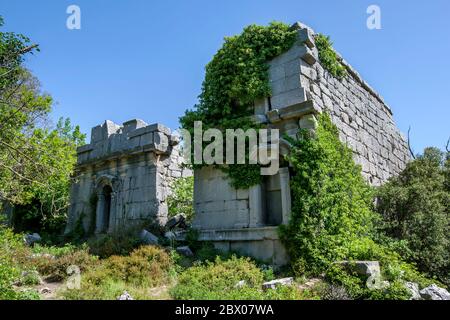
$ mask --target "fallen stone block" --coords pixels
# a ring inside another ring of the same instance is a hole
[[[285,278],[273,280],[262,284],[262,288],[265,290],[270,289],[276,289],[277,286],[291,286],[295,280],[291,277],[288,278]]]
[[[40,294],[51,294],[52,292],[50,288],[46,287],[45,287],[41,289],[40,290]]]
[[[411,300],[422,300],[422,298],[419,291],[419,286],[417,283],[411,282],[405,282],[404,284],[405,288],[406,288],[410,291],[411,295],[410,301]]]
[[[180,213],[168,220],[168,221],[165,226],[166,229],[170,230],[176,227],[177,226],[184,225],[184,223],[186,219],[184,214],[182,213]]]
[[[34,234],[29,234],[25,235],[24,239],[25,243],[29,246],[33,245],[33,244],[41,241],[42,240],[39,234],[37,233],[32,233]]]
[[[126,291],[124,291],[123,294],[118,297],[117,300],[134,300],[130,294]]]
[[[176,234],[174,232],[170,231],[169,231],[165,233],[164,236],[166,238],[170,240],[172,240],[176,239]]]
[[[179,254],[189,257],[193,256],[193,252],[191,250],[188,246],[180,246],[182,247],[177,247],[176,250]]]
[[[158,237],[148,231],[144,229],[143,229],[140,234],[139,238],[144,244],[151,245],[153,244],[154,245],[158,244]]]
[[[450,300],[450,293],[445,289],[441,288],[434,284],[432,284],[432,285],[421,290],[420,293],[421,297],[425,300]]]
[[[354,271],[358,274],[360,275],[369,277],[382,274],[381,273],[379,263],[378,261],[341,261],[336,263],[342,265],[345,267]]]

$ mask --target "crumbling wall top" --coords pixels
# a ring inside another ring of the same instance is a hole
[[[90,143],[80,147],[77,150],[78,160],[78,164],[88,163],[119,155],[143,152],[154,152],[160,154],[170,153],[170,147],[178,144],[178,139],[172,134],[170,129],[160,123],[148,124],[142,120],[138,119],[132,119],[119,125],[107,119],[102,125],[93,127],[91,133],[91,139]]]

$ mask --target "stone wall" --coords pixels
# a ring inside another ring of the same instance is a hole
[[[107,120],[103,125],[94,127],[92,131],[90,144],[78,148],[78,160],[71,189],[71,200],[69,212],[69,218],[66,232],[73,230],[78,222],[82,222],[85,231],[94,231],[98,233],[116,230],[124,226],[131,226],[152,221],[163,225],[167,219],[167,208],[166,199],[170,192],[170,182],[179,177],[190,175],[190,171],[182,168],[182,159],[178,146],[179,138],[171,133],[170,129],[160,124],[148,125],[141,120],[135,119],[119,125]]]
[[[342,61],[348,71],[348,76],[340,80],[335,78],[321,66],[314,40],[314,32],[306,26],[298,23],[293,26],[298,32],[297,40],[292,48],[269,62],[269,76],[272,92],[272,96],[255,101],[255,121],[269,128],[279,129],[281,138],[285,134],[295,138],[300,128],[314,130],[317,126],[317,115],[322,112],[328,112],[339,130],[340,139],[353,150],[355,161],[361,165],[364,176],[371,185],[379,185],[402,170],[411,157],[404,136],[399,132],[394,123],[391,110],[382,99],[358,74],[346,61]],[[200,239],[213,242],[216,247],[226,251],[235,250],[275,264],[285,264],[288,260],[277,235],[277,225],[288,223],[291,211],[290,173],[289,164],[282,160],[279,173],[271,177],[265,177],[262,183],[247,190],[237,190],[231,187],[227,178],[220,170],[211,167],[195,170],[194,198],[196,215],[193,226],[200,230]],[[289,153],[290,145],[285,139],[280,138],[280,153],[281,157]]]
[[[255,106],[255,114],[260,115],[267,115],[269,123],[272,123],[271,114],[277,114],[284,108],[298,109],[298,106],[309,101],[313,104],[314,113],[326,111],[331,115],[332,120],[337,126],[340,132],[341,141],[345,142],[354,152],[354,158],[357,163],[361,164],[364,176],[373,185],[378,185],[386,181],[390,176],[398,174],[410,159],[410,155],[406,140],[396,127],[391,110],[378,93],[373,90],[349,64],[339,56],[349,74],[341,80],[334,77],[322,67],[319,61],[318,52],[314,42],[314,31],[306,26],[298,23],[293,26],[298,29],[298,40],[290,50],[270,61],[269,75],[272,89],[272,97],[257,102]],[[294,132],[301,124],[292,122],[288,126],[283,124],[284,131]]]

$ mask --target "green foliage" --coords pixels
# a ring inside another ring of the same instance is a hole
[[[33,277],[30,272],[30,276],[21,278],[21,274],[24,268],[17,260],[19,253],[23,253],[29,249],[24,246],[22,235],[13,233],[11,229],[4,227],[0,222],[0,300],[22,300],[37,299],[38,297],[35,291],[31,290],[16,290],[13,285],[15,283],[29,285],[36,282],[36,277]]]
[[[407,164],[406,168],[399,176],[391,178],[388,183],[378,189],[378,202],[377,209],[382,216],[380,229],[387,235],[395,239],[405,241],[407,250],[402,250],[403,253],[408,253],[407,257],[416,264],[419,269],[431,276],[437,276],[449,286],[450,280],[449,272],[450,268],[449,206],[450,200],[448,155],[435,148],[427,148],[421,156]]]
[[[372,190],[363,179],[359,166],[354,163],[351,150],[340,142],[337,129],[326,113],[319,116],[319,126],[314,134],[306,130],[300,131],[298,140],[290,139],[292,150],[288,160],[293,164],[294,174],[291,184],[291,188],[293,196],[291,220],[287,226],[280,226],[281,237],[291,257],[294,271],[298,274],[326,274],[327,280],[336,285],[343,285],[353,298],[370,299],[407,299],[408,292],[399,285],[400,281],[415,281],[423,286],[430,283],[413,266],[407,263],[389,247],[377,243],[375,224],[380,218],[372,209]],[[344,260],[352,261],[359,260],[379,260],[383,274],[381,279],[391,281],[391,286],[384,290],[368,290],[365,284],[366,279],[362,279],[333,263]]]
[[[85,272],[95,265],[97,261],[97,257],[90,255],[87,247],[85,246],[73,251],[69,250],[59,256],[53,256],[50,254],[43,254],[35,256],[30,256],[25,260],[21,261],[23,265],[33,266],[40,274],[55,281],[60,281],[65,279],[69,276],[67,272],[68,267],[74,265],[80,268],[81,272]]]
[[[171,185],[172,193],[167,199],[169,215],[171,217],[176,215],[180,213],[184,213],[186,217],[187,221],[192,221],[194,214],[193,201],[194,181],[194,177],[182,177],[174,180]]]
[[[293,146],[289,160],[292,164],[294,171],[294,176],[291,182],[291,188],[293,196],[291,221],[288,226],[282,228],[281,233],[285,244],[292,258],[302,262],[307,269],[314,271],[322,270],[334,261],[348,258],[349,250],[348,245],[354,241],[369,235],[372,228],[374,216],[371,210],[372,192],[360,173],[360,167],[354,164],[351,150],[339,141],[337,129],[325,113],[319,117],[319,126],[314,137],[308,130],[301,130],[299,140],[289,139]]]
[[[29,141],[32,150],[37,152],[27,155],[31,157],[41,166],[49,170],[45,174],[46,182],[44,184],[39,181],[34,181],[25,186],[24,185],[21,203],[16,205],[14,211],[13,224],[17,230],[30,230],[48,233],[57,233],[61,232],[66,220],[66,216],[69,200],[70,177],[73,171],[76,161],[76,147],[84,143],[85,135],[81,134],[78,126],[72,126],[69,119],[60,118],[54,130],[42,129],[43,128],[35,129]]]
[[[0,30],[0,200],[9,202],[14,208],[14,223],[18,231],[36,231],[43,229],[43,233],[55,233],[61,231],[68,205],[68,193],[70,178],[76,159],[76,147],[84,142],[84,135],[80,133],[79,127],[72,126],[69,119],[60,119],[55,128],[51,129],[44,125],[48,120],[48,116],[53,103],[51,96],[41,91],[39,82],[23,65],[26,55],[38,51],[36,46],[31,44],[28,38],[20,34]],[[3,21],[0,26],[3,28]]]
[[[291,47],[295,41],[296,33],[285,24],[274,22],[267,27],[254,25],[247,26],[240,35],[225,38],[223,45],[206,67],[206,73],[201,92],[199,104],[195,106],[194,110],[188,110],[180,120],[183,128],[189,130],[193,136],[194,121],[202,121],[204,130],[211,128],[216,128],[225,132],[226,128],[233,129],[240,128],[244,130],[257,127],[249,117],[253,114],[253,106],[256,99],[270,96],[270,87],[268,73],[268,61],[282,53]],[[232,185],[238,188],[246,188],[259,182],[260,176],[258,166],[229,165],[231,166],[224,168],[231,178]]]
[[[319,58],[320,62],[325,69],[336,78],[340,79],[344,78],[347,74],[346,68],[340,62],[336,53],[332,47],[332,43],[329,37],[322,34],[318,34],[315,38],[315,43],[319,53]]]
[[[128,254],[141,245],[141,240],[139,239],[138,232],[135,228],[127,228],[110,234],[106,234],[96,235],[88,239],[87,243],[90,249],[91,253],[101,258],[105,258],[109,257],[113,255],[126,255]]]
[[[126,290],[130,292],[134,298],[149,298],[148,288],[168,284],[173,277],[174,261],[171,255],[164,250],[155,246],[143,246],[133,251],[129,256],[112,256],[102,261],[82,275],[81,288],[77,289],[68,290],[63,293],[63,297],[67,299],[112,299],[114,300]]]
[[[11,249],[19,243],[20,239],[14,235],[11,231],[5,228],[0,225],[0,300],[10,300],[19,298],[18,294],[13,288],[13,283],[15,279],[19,277],[19,270],[14,266],[12,262]]]
[[[262,271],[248,258],[239,258],[233,256],[227,260],[223,260],[218,256],[214,262],[207,261],[204,265],[194,266],[188,269],[179,276],[176,286],[171,291],[171,295],[176,299],[211,300],[220,299],[218,300],[237,299],[243,300],[252,299],[298,299],[302,298],[301,293],[294,287],[281,287],[274,290],[262,291],[261,286],[264,279]],[[240,288],[236,287],[237,282],[244,280],[246,284]]]

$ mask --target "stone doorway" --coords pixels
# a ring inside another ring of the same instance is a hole
[[[112,194],[113,192],[112,188],[108,183],[99,188],[97,205],[96,208],[96,234],[102,233],[106,233],[110,230],[110,225],[112,206]]]

